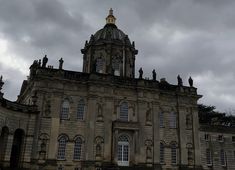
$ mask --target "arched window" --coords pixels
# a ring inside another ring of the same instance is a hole
[[[121,135],[118,139],[118,149],[117,147],[118,164],[120,166],[129,166],[129,152],[130,154],[129,140],[127,136],[125,135]]]
[[[64,100],[62,104],[60,118],[63,119],[68,119],[69,115],[69,112],[70,104],[68,100]]]
[[[79,120],[83,120],[84,118],[85,107],[85,103],[83,99],[81,99],[78,104],[77,111],[77,119]]]
[[[118,59],[116,58],[114,58],[112,62],[112,67],[114,71],[114,75],[119,76],[120,76],[120,63]]]
[[[79,137],[77,137],[75,141],[74,148],[74,159],[76,160],[80,160],[81,159],[82,147],[82,139]]]
[[[65,136],[61,136],[58,141],[58,148],[57,159],[62,160],[66,159],[65,158],[66,147],[67,141],[67,137]]]
[[[21,163],[22,159],[21,157],[23,156],[24,146],[25,146],[24,143],[25,134],[24,130],[20,129],[16,129],[16,131],[14,133],[13,141],[11,150],[10,163],[10,167],[13,168],[18,168]]]
[[[123,121],[128,121],[128,103],[126,102],[122,102],[120,106],[120,114],[119,119]]]
[[[105,72],[104,71],[104,60],[101,58],[97,58],[96,63],[96,72],[101,73]]]
[[[0,161],[3,161],[5,156],[6,150],[7,145],[8,141],[9,130],[8,127],[3,127],[1,132],[0,141]]]
[[[176,113],[175,112],[171,112],[169,116],[169,121],[170,125],[169,123],[170,127],[171,128],[176,128]]]
[[[164,113],[161,111],[159,114],[159,124],[160,128],[164,127]]]
[[[171,162],[172,164],[176,164],[177,162],[177,155],[176,144],[172,144],[171,149]]]
[[[160,163],[164,163],[164,144],[162,143],[160,143]]]

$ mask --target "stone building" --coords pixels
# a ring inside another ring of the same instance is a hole
[[[209,126],[207,125],[200,125],[200,134],[201,156],[201,161],[204,169],[222,170],[223,169],[230,170],[234,170],[235,168],[235,127],[229,127],[218,125]]]
[[[47,65],[48,59],[46,55],[42,60],[36,61],[31,65],[29,78],[23,82],[17,102],[11,102],[0,96],[0,129],[1,134],[0,151],[0,162],[2,167],[8,166],[21,168],[53,170],[78,170],[83,169],[87,170],[102,169],[201,169],[201,153],[199,135],[199,130],[197,101],[201,96],[197,94],[197,90],[193,85],[192,79],[189,86],[184,86],[179,75],[178,78],[178,85],[169,84],[165,79],[156,80],[155,69],[151,80],[143,79],[143,70],[139,69],[139,77],[135,79],[135,59],[138,52],[135,48],[135,43],[130,41],[127,35],[115,25],[115,18],[111,9],[106,19],[106,25],[89,38],[91,39],[85,42],[85,46],[81,51],[83,55],[83,72],[63,70],[63,59],[59,59],[59,69]]]

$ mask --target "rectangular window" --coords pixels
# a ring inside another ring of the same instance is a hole
[[[60,170],[64,170],[64,167],[61,165],[59,165],[57,169]]]
[[[232,142],[235,143],[235,136],[232,136]]]
[[[164,163],[164,146],[161,142],[160,145],[160,163]]]
[[[119,119],[122,121],[128,121],[128,103],[127,102],[123,102],[120,106],[120,115]]]
[[[205,137],[205,141],[209,141],[209,136],[210,138],[209,134],[205,134],[204,139]]]
[[[123,161],[128,161],[128,156],[129,150],[128,152],[128,147],[129,146],[125,145],[123,147]]]
[[[210,160],[212,160],[211,157],[211,153],[210,149],[206,149],[206,159],[207,165],[210,165],[208,166],[212,165],[212,161]]]
[[[223,135],[218,135],[218,141],[220,142],[224,142],[224,138]]]
[[[164,116],[163,112],[160,112],[159,115],[159,124],[160,128],[163,128],[164,126]]]
[[[84,104],[80,103],[79,102],[77,109],[77,119],[79,120],[83,120],[84,118],[84,109],[85,111],[84,107],[85,109]]]
[[[171,162],[172,164],[176,164],[177,162],[177,156],[176,147],[174,144],[171,149]]]
[[[171,112],[169,116],[169,121],[170,125],[169,123],[170,127],[171,128],[176,128],[176,114],[173,112]]]
[[[118,145],[118,161],[122,161],[122,145]]]
[[[222,149],[221,148],[220,154],[221,166],[226,166],[226,154],[224,150]]]
[[[61,119],[68,119],[69,109],[70,108],[62,108],[61,113]]]

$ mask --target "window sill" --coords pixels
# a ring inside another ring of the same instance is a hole
[[[66,159],[57,158],[57,161],[66,161]]]

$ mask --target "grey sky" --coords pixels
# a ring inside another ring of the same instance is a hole
[[[93,34],[104,26],[107,14],[110,7],[114,8],[114,14],[117,19],[116,25],[128,35],[130,39],[136,43],[136,47],[139,51],[136,61],[137,68],[143,67],[145,77],[150,77],[152,68],[156,69],[158,79],[165,77],[171,84],[176,84],[176,77],[179,73],[184,80],[184,84],[187,85],[187,80],[190,75],[193,77],[195,86],[198,88],[198,92],[204,96],[199,102],[210,105],[214,105],[221,111],[226,111],[235,109],[235,56],[235,0],[128,0],[88,0],[70,0],[66,1],[62,0],[0,0],[0,72],[4,77],[5,84],[3,90],[7,99],[15,100],[19,92],[21,84],[28,74],[28,68],[32,64],[33,60],[41,58],[46,54],[49,56],[49,64],[58,67],[58,61],[62,56],[65,60],[64,65],[65,69],[81,71],[82,67],[82,57],[80,50],[84,45],[85,41]]]

